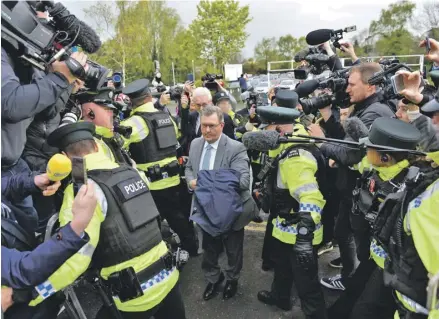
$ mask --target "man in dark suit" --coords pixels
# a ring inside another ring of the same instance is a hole
[[[239,194],[242,204],[242,212],[228,231],[216,237],[212,236],[203,229],[203,246],[204,250],[202,268],[206,278],[209,282],[203,296],[205,300],[209,300],[216,295],[219,286],[226,276],[227,281],[223,295],[224,299],[229,299],[236,294],[239,276],[242,268],[243,256],[244,227],[258,214],[257,204],[253,201],[250,191],[250,168],[249,159],[244,145],[231,139],[223,134],[224,120],[224,115],[220,108],[213,106],[206,106],[200,114],[201,120],[200,124],[203,136],[192,141],[189,157],[185,172],[186,180],[189,188],[196,191],[197,185],[197,176],[199,171],[206,170],[233,169],[239,173]],[[228,265],[223,274],[218,264],[218,257],[224,248],[228,258]]]
[[[202,109],[206,106],[213,105],[212,100],[212,96],[209,90],[203,87],[199,87],[194,90],[191,99],[190,103],[195,106],[196,111],[190,112],[188,106],[182,109],[181,122],[181,130],[186,139],[185,142],[186,146],[189,146],[194,139],[201,136],[200,113]],[[228,114],[224,114],[224,124],[223,133],[231,139],[235,139],[234,130],[234,125],[232,120]]]

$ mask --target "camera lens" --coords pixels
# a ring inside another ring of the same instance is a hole
[[[122,81],[121,75],[117,74],[113,75],[113,82],[114,82],[118,83]]]

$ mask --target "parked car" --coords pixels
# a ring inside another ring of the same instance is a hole
[[[282,80],[279,86],[283,87],[287,87],[291,90],[294,90],[296,86],[296,82],[293,80]]]
[[[255,87],[255,91],[259,93],[268,93],[269,88],[268,83],[267,81],[263,81],[265,82],[261,82],[258,84],[259,85]]]

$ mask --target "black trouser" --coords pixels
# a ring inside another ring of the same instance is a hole
[[[323,232],[323,236],[322,245],[332,241],[334,238],[335,218],[339,209],[340,201],[337,191],[332,191],[327,197],[325,206],[323,210],[322,216]]]
[[[125,319],[147,319],[152,317],[153,315],[155,319],[186,319],[185,310],[183,299],[179,287],[179,282],[174,287],[160,304],[153,308],[149,310],[140,312],[121,312],[122,317]],[[96,316],[96,319],[113,319],[110,311],[106,308],[101,308]]]
[[[268,219],[265,233],[264,238],[262,252],[262,264],[268,267],[274,267],[274,259],[273,255],[275,242],[278,240],[272,236],[273,230],[273,226],[272,222],[275,217],[275,215],[274,214],[270,214]]]
[[[207,281],[211,283],[216,283],[219,279],[221,271],[218,261],[219,256],[224,249],[228,262],[224,273],[226,280],[238,280],[243,266],[243,252],[244,228],[238,231],[234,231],[232,230],[224,234],[217,237],[213,237],[203,230],[203,251],[204,249],[202,264],[202,268]]]
[[[293,245],[282,243],[278,239],[274,245],[276,258],[273,283],[271,293],[278,299],[281,304],[290,305],[291,301],[291,289],[294,282],[300,298],[302,311],[305,313],[307,319],[316,319],[327,318],[326,314],[326,310],[324,297],[318,276],[318,266],[317,261],[313,267],[305,269],[298,264],[296,258]],[[317,249],[314,248],[315,260],[317,260]]]
[[[340,200],[338,214],[335,224],[334,234],[339,246],[340,254],[341,259],[343,267],[341,273],[342,278],[346,281],[353,273],[358,262],[356,254],[356,247],[353,233],[351,225],[350,219],[352,204],[352,197],[341,197]]]
[[[345,319],[349,318],[353,308],[360,296],[362,294],[371,275],[376,268],[376,264],[373,259],[368,259],[361,262],[348,282],[345,291],[343,291],[339,298],[328,310],[328,317],[331,319]]]
[[[383,270],[377,266],[371,275],[361,295],[353,308],[350,318],[353,319],[373,319],[377,318],[384,319],[392,319],[396,310],[396,304],[392,293],[392,289],[384,285],[383,276]]]
[[[161,190],[150,190],[155,203],[162,218],[166,219],[169,225],[178,235],[181,241],[183,248],[192,254],[196,252],[197,248],[193,226],[192,224],[182,210],[180,198],[180,186],[179,185]]]

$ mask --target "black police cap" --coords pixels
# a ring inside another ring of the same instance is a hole
[[[216,105],[219,101],[224,100],[230,100],[230,98],[226,93],[222,92],[218,92],[214,95],[213,99],[213,103]]]
[[[385,146],[395,148],[410,150],[415,150],[421,138],[421,134],[417,128],[410,124],[394,118],[386,118],[382,117],[376,119],[373,123],[368,137],[364,139],[365,145],[372,148],[375,146]]]
[[[49,145],[63,150],[69,145],[83,140],[93,140],[93,136],[95,132],[95,125],[90,122],[76,122],[78,123],[73,123],[62,126],[57,129],[50,134],[47,139]]]
[[[145,79],[139,79],[135,81],[130,83],[125,87],[122,89],[122,93],[126,95],[131,99],[139,98],[140,97],[145,96],[151,93],[151,92],[148,86],[149,86],[149,80]]]
[[[260,106],[256,108],[256,112],[260,117],[263,122],[260,127],[264,127],[271,124],[293,124],[296,119],[300,117],[300,112],[295,109],[282,107],[268,106]]]
[[[75,97],[81,105],[82,104],[89,102],[91,102],[108,107],[109,108],[116,109],[116,108],[113,104],[114,90],[113,88],[105,87],[103,87],[96,91],[81,91],[76,94]]]
[[[279,89],[275,97],[275,102],[277,106],[289,108],[294,108],[296,107],[299,100],[297,93],[291,90]]]
[[[421,109],[424,112],[428,113],[439,112],[439,91],[438,91],[435,96],[434,99],[425,104]]]

